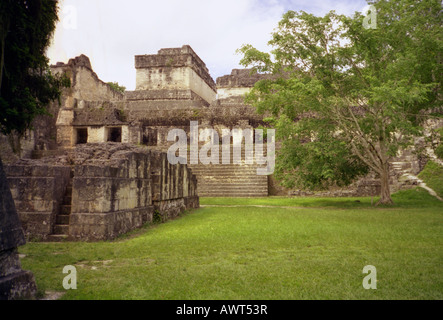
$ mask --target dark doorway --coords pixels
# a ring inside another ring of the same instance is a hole
[[[143,138],[143,144],[147,145],[148,146],[157,146],[157,140],[158,130],[156,129],[150,128],[146,128],[144,129]]]
[[[77,130],[76,128],[77,135],[77,139],[76,144],[83,144],[87,143],[88,137],[88,132],[87,128],[78,128]]]
[[[109,142],[121,142],[121,139],[122,131],[121,127],[116,127],[118,128],[109,128],[108,139]]]

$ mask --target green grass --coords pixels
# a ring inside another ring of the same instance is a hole
[[[354,208],[373,208],[379,199],[378,197],[339,197],[335,198],[309,197],[277,197],[247,198],[235,198],[209,197],[201,198],[200,205],[219,206],[234,206],[238,205],[247,206],[282,206],[308,208],[341,208],[345,209]],[[398,192],[392,195],[394,206],[379,206],[385,208],[405,208],[410,207],[412,208],[441,206],[441,202],[434,198],[429,196],[428,192],[421,188],[415,188]]]
[[[438,164],[437,163],[429,160],[425,167],[420,173],[418,176],[420,178],[431,188],[441,197],[443,197],[443,167]]]
[[[205,207],[163,224],[145,227],[115,241],[90,243],[30,243],[20,248],[20,253],[27,255],[22,260],[22,268],[33,271],[40,291],[63,291],[62,282],[65,276],[62,272],[64,265],[75,265],[78,273],[77,290],[68,290],[62,299],[270,299],[443,299],[443,205],[420,189],[403,192],[395,196],[396,206],[391,208],[371,207],[371,198],[323,199],[268,198],[264,199],[201,199],[201,204],[234,205],[239,207]],[[365,275],[362,271],[365,265],[374,265],[377,269],[377,290],[365,290],[361,284]],[[251,207],[255,204],[273,207]]]

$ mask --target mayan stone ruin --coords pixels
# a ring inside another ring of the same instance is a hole
[[[264,166],[257,161],[246,162],[247,145],[255,142],[254,129],[266,125],[263,116],[244,102],[244,96],[264,74],[252,74],[250,70],[233,69],[231,74],[213,80],[205,64],[189,45],[180,48],[160,49],[157,54],[135,55],[136,87],[134,91],[118,92],[102,81],[94,72],[88,57],[83,55],[51,67],[54,73],[65,73],[71,79],[71,87],[64,90],[60,105],[56,101],[49,106],[49,111],[53,116],[37,116],[33,128],[21,141],[21,152],[18,156],[11,151],[6,138],[1,136],[0,145],[5,169],[20,219],[27,237],[44,240],[70,239],[75,240],[95,240],[112,239],[155,219],[166,220],[177,216],[186,209],[199,208],[199,196],[252,197],[274,195],[314,195],[306,190],[287,190],[279,186],[272,175],[257,175],[257,169]],[[220,152],[216,155],[218,164],[205,164],[188,149],[185,164],[170,164],[166,152],[175,143],[167,138],[171,129],[182,129],[186,134],[189,145],[195,144],[202,148],[207,140],[198,138],[210,127],[217,133],[210,139],[218,139]],[[408,173],[417,174],[423,168],[424,162],[410,150],[405,150],[392,164],[391,190],[394,191],[417,182],[406,179],[398,179]],[[331,190],[317,194],[328,196],[366,196],[377,195],[380,189],[378,180],[369,175],[345,189]],[[233,161],[233,143],[235,139],[245,142],[241,151],[241,162]],[[222,163],[223,139],[228,139],[229,163]],[[198,124],[197,135],[192,135],[191,122]],[[223,135],[224,130],[231,132],[230,136]]]

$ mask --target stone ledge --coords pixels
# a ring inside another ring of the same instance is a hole
[[[146,100],[190,100],[205,101],[201,97],[189,89],[187,90],[173,90],[162,89],[158,90],[146,90],[126,91],[126,97],[127,101]]]

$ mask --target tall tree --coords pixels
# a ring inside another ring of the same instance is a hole
[[[49,68],[49,62],[45,52],[50,43],[58,18],[58,1],[52,0],[1,0],[0,6],[0,132],[4,134],[14,133],[20,135],[28,129],[36,115],[47,114],[47,105],[60,97],[62,87],[69,86],[69,81],[67,77],[52,75]]]
[[[257,108],[259,112],[270,114],[269,120],[276,128],[277,138],[283,142],[276,164],[276,175],[287,186],[299,185],[313,189],[327,188],[332,185],[346,185],[371,170],[380,177],[381,189],[379,204],[392,204],[389,185],[390,160],[401,149],[413,143],[413,137],[421,133],[421,124],[432,108],[441,107],[442,103],[442,5],[439,0],[401,0],[395,1],[382,0],[372,3],[377,12],[370,13],[377,18],[368,25],[368,18],[357,12],[351,17],[339,15],[332,11],[321,18],[308,13],[288,11],[283,17],[269,42],[273,49],[270,53],[261,52],[248,44],[239,49],[243,56],[241,63],[246,66],[252,66],[255,71],[276,74],[275,79],[259,81],[245,99]]]

